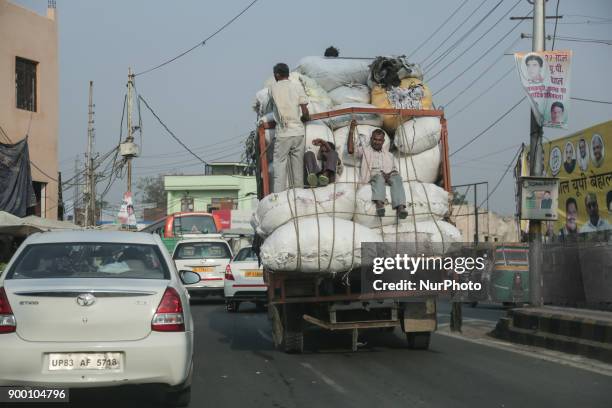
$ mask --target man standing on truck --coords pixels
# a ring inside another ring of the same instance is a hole
[[[307,181],[309,186],[314,188],[318,185],[323,187],[335,181],[335,177],[339,163],[339,159],[338,154],[333,143],[322,140],[324,139],[317,138],[312,141],[312,144],[319,147],[318,156],[312,151],[308,150],[304,155],[304,159],[307,175]],[[318,160],[322,160],[322,170],[319,165]]]
[[[398,172],[399,166],[397,161],[391,152],[383,148],[385,140],[385,133],[380,129],[375,129],[372,133],[370,139],[370,146],[362,146],[361,142],[355,149],[353,136],[356,128],[356,122],[354,119],[351,123],[348,136],[347,149],[349,154],[355,154],[355,157],[361,158],[361,184],[370,183],[372,190],[372,200],[376,206],[376,211],[378,216],[383,217],[385,214],[384,202],[386,198],[386,184],[391,187],[391,191],[392,208],[396,210],[397,216],[401,219],[405,219],[408,215],[406,208],[406,199],[402,179]]]
[[[276,82],[270,88],[270,94],[273,105],[274,119],[276,123],[273,159],[274,180],[273,189],[275,193],[285,190],[287,178],[289,181],[289,187],[298,188],[303,187],[303,164],[305,129],[303,122],[309,121],[309,112],[307,106],[308,101],[303,88],[289,80],[289,66],[284,63],[279,63],[274,66],[273,71]],[[289,177],[286,176],[289,171]]]

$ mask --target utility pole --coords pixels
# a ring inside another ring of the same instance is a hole
[[[73,195],[73,208],[74,224],[79,225],[78,220],[77,214],[79,206],[79,185],[80,179],[79,175],[80,169],[80,163],[79,158],[80,157],[76,156],[75,161],[74,173],[75,175]]]
[[[543,302],[542,297],[542,276],[541,272],[543,259],[542,248],[542,221],[530,220],[529,225],[529,282],[530,304],[536,307],[542,306]],[[530,107],[530,149],[529,156],[530,167],[529,172],[530,176],[543,176],[543,149],[542,145],[543,133],[542,126],[539,125],[533,112]],[[540,52],[545,50],[545,0],[533,0],[533,28],[532,51]]]
[[[128,68],[127,99],[127,132],[126,143],[133,143],[132,109],[132,104],[133,82],[134,76],[131,67]],[[127,192],[132,192],[132,157],[130,154],[127,158]]]
[[[474,243],[478,245],[479,239],[479,219],[478,221],[479,210],[477,202],[477,185],[475,185],[474,188],[474,208],[475,224]]]
[[[85,226],[91,226],[95,225],[95,184],[94,161],[93,151],[94,139],[94,121],[93,117],[94,113],[93,108],[93,81],[89,81],[88,130],[88,144],[86,158],[86,172],[85,215]]]

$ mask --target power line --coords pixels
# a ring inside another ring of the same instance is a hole
[[[571,97],[572,100],[576,100],[588,102],[603,104],[612,104],[612,102],[610,101],[603,101],[590,99],[574,97]]]
[[[510,162],[508,164],[504,172],[493,188],[487,196],[481,203],[482,204],[478,205],[478,209],[480,209],[484,203],[488,201],[489,199],[495,192],[507,174],[512,165],[516,160],[520,154],[522,150],[522,144],[521,146]]]
[[[180,140],[167,126],[161,119],[153,110],[149,105],[145,99],[139,93],[138,98],[142,101],[152,114],[170,135],[186,150],[192,155],[205,165],[209,164],[195,153]]]
[[[139,76],[150,72],[158,69],[166,65],[171,63],[184,56],[201,46],[205,46],[206,42],[214,37],[230,25],[241,16],[259,0],[254,0],[238,14],[231,19],[212,34],[192,47],[176,56],[158,65],[136,74],[133,76]]]
[[[571,42],[590,43],[594,43],[606,45],[612,45],[612,40],[600,39],[581,38],[579,37],[557,37],[558,40],[563,41]]]
[[[553,36],[552,43],[552,48],[550,49],[554,50],[555,48],[555,42],[557,30],[558,22],[559,18],[555,18],[555,23]],[[559,16],[558,11],[559,13],[559,10],[560,0],[557,0],[555,15],[555,16]]]
[[[450,154],[449,157],[450,157],[462,150],[468,146],[483,135],[503,119],[509,114],[517,107],[519,106],[522,101],[526,99],[526,97],[522,97],[519,101],[497,119],[494,122],[481,132],[459,148]]]
[[[437,57],[427,66],[426,70],[429,70],[439,63],[451,53],[455,50],[458,45],[462,42],[484,22],[503,2],[503,0],[500,0],[493,8],[486,13],[484,17],[483,17],[465,33],[456,41],[450,46],[441,54]]]
[[[416,53],[439,32],[454,15],[466,4],[468,0],[464,0],[463,3],[448,16],[446,20],[440,24],[434,32],[424,41],[412,52],[408,55],[407,59],[411,59],[409,58]]]
[[[458,163],[454,163],[451,165],[456,166],[463,164],[472,162],[479,159],[484,158],[491,156],[508,151],[508,150],[513,149],[521,145],[522,144],[514,144],[514,145],[492,152],[479,156],[470,158]]]
[[[423,66],[427,60],[433,55],[459,30],[486,2],[486,0],[483,0],[472,12],[469,16],[460,23],[459,24],[431,53],[420,62]]]
[[[498,79],[492,84],[487,87],[479,94],[474,98],[467,103],[459,110],[455,113],[453,115],[449,116],[449,120],[458,115],[473,105],[473,103],[479,99],[484,95],[494,89],[495,89],[495,86],[508,76],[512,72],[515,70],[515,67],[512,67],[507,71]]]
[[[482,58],[487,55],[513,32],[524,20],[521,20],[510,29],[504,36],[485,51],[480,57],[479,61],[482,61]],[[453,84],[456,80],[462,76],[471,69],[474,67],[471,65],[464,70],[443,86],[434,94],[436,94],[441,92],[449,86]],[[531,11],[527,16],[532,13]]]
[[[482,39],[490,32],[509,14],[520,4],[522,0],[518,0],[509,10],[490,26],[488,30],[486,31],[468,47],[457,56],[451,61],[436,73],[429,77],[429,81],[432,81],[436,77],[447,69],[470,50]]]

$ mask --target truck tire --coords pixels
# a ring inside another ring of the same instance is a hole
[[[427,350],[429,347],[431,335],[431,332],[407,332],[406,335],[409,349],[422,350]]]
[[[303,333],[302,329],[300,307],[296,305],[283,305],[282,308],[277,305],[269,305],[269,311],[272,317],[273,333],[273,340],[275,348],[283,351],[287,353],[303,353]]]
[[[301,354],[303,351],[303,332],[295,332],[285,331],[284,335],[283,344],[283,348],[286,353],[292,353]]]

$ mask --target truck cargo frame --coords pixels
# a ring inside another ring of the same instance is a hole
[[[272,321],[274,345],[287,352],[302,352],[304,347],[303,336],[305,322],[329,331],[344,330],[351,331],[352,342],[351,349],[356,352],[358,345],[358,330],[371,329],[392,330],[399,327],[404,331],[410,348],[425,349],[429,348],[430,334],[437,329],[436,305],[435,298],[430,292],[420,291],[385,293],[363,293],[359,290],[354,290],[360,270],[354,270],[334,277],[326,273],[308,273],[292,271],[273,271],[264,269],[264,279],[268,287],[268,312]],[[350,114],[371,113],[396,116],[402,121],[417,117],[439,117],[441,124],[441,185],[446,191],[451,192],[447,123],[442,110],[385,109],[379,108],[345,108],[311,115],[310,120],[317,120]],[[274,124],[263,123],[258,126],[257,139],[258,197],[262,199],[271,193],[265,131],[274,128]],[[344,319],[338,319],[338,314],[344,314]],[[343,279],[343,286],[337,284]]]

